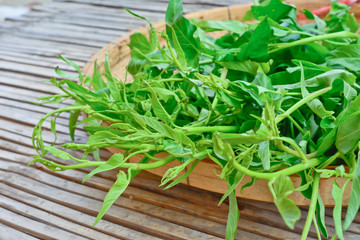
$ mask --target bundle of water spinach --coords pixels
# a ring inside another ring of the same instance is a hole
[[[211,160],[223,169],[219,177],[228,182],[228,189],[221,200],[228,198],[230,208],[225,239],[235,239],[239,214],[235,191],[251,186],[257,179],[266,179],[275,204],[289,229],[300,219],[300,210],[288,196],[295,191],[299,191],[311,201],[301,239],[305,240],[313,223],[319,239],[329,237],[324,220],[326,215],[319,191],[319,179],[334,177],[332,195],[336,203],[333,214],[336,234],[333,238],[344,239],[343,231],[348,229],[359,208],[360,202],[360,85],[360,51],[358,25],[348,6],[332,1],[331,10],[323,20],[304,9],[304,13],[311,23],[302,26],[297,23],[295,6],[283,3],[279,0],[269,0],[253,6],[246,16],[247,19],[257,19],[250,24],[238,21],[202,21],[184,18],[181,0],[170,0],[166,14],[166,31],[158,32],[148,20],[128,10],[130,14],[145,20],[150,24],[149,37],[135,32],[130,38],[131,59],[126,70],[135,80],[129,84],[125,79],[117,79],[112,75],[107,55],[104,74],[99,72],[95,63],[93,76],[84,76],[77,65],[65,58],[61,58],[78,70],[78,76],[70,76],[57,69],[63,80],[51,80],[64,94],[42,97],[39,104],[58,103],[68,99],[75,99],[74,104],[48,113],[37,124],[33,133],[33,144],[39,155],[34,157],[33,162],[38,162],[55,171],[88,167],[96,167],[84,180],[102,171],[120,169],[114,184],[110,189],[95,222],[97,223],[140,171],[162,167],[173,161],[180,161],[180,166],[169,168],[162,179],[162,185],[169,188],[179,183],[190,175],[193,169],[204,159]],[[56,136],[56,119],[62,112],[70,112],[69,125],[70,135],[73,140],[76,126],[87,123],[84,128],[90,136],[87,143],[45,144],[42,135],[42,125],[46,119],[51,118],[51,129]],[[343,191],[350,181],[352,186],[349,204],[344,222],[341,218]],[[99,159],[99,149],[114,147],[125,150],[125,154],[115,153],[106,162]],[[302,180],[300,188],[295,189],[289,175],[298,174]],[[218,38],[209,37],[206,33],[226,30],[226,34]],[[138,164],[128,162],[129,158],[139,154],[144,156]],[[82,158],[68,154],[68,149],[84,151]],[[338,185],[336,177],[348,178],[343,186]],[[88,118],[78,123],[79,113],[85,113]],[[252,177],[252,182],[241,182],[245,175]],[[93,154],[96,160],[87,160],[89,154]],[[165,39],[166,44],[160,45],[159,38]],[[167,153],[160,158],[157,153]],[[333,164],[337,168],[326,168]]]

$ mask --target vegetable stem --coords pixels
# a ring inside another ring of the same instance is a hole
[[[288,116],[299,108],[303,105],[312,100],[324,94],[330,90],[332,88],[330,87],[326,87],[328,88],[324,88],[313,93],[302,99],[291,107],[288,110],[281,114],[277,116],[275,120],[276,124],[280,123],[283,119],[287,118]]]
[[[32,143],[36,151],[40,154],[40,151],[38,151],[43,149],[42,134],[42,125],[46,119],[55,114],[59,114],[63,112],[67,112],[74,111],[83,110],[87,107],[81,106],[69,106],[71,107],[66,107],[59,109],[54,110],[48,113],[42,117],[36,125],[33,132],[32,137]]]
[[[308,161],[307,157],[305,155],[300,148],[294,141],[294,140],[284,137],[273,137],[273,139],[278,140],[280,140],[288,143],[296,150],[295,154],[291,149],[286,149],[286,151],[287,151],[291,150],[291,154],[296,155],[298,155],[303,161],[303,162],[307,163]],[[283,149],[284,151],[286,146],[282,145],[283,147]]]
[[[318,35],[298,40],[293,42],[285,43],[274,44],[273,46],[278,48],[269,51],[269,54],[288,48],[299,45],[303,45],[309,43],[317,41],[321,41],[330,39],[339,38],[354,38],[359,39],[359,35],[355,33],[344,31],[340,31],[342,32],[328,33],[330,34]]]
[[[335,153],[334,155],[324,162],[317,168],[322,169],[323,169],[327,167],[329,165],[335,160],[337,159],[335,158],[337,158],[342,154],[339,152]]]
[[[170,155],[158,161],[150,163],[124,163],[119,167],[124,168],[126,168],[134,170],[146,170],[158,168],[165,165],[170,162],[175,160],[176,159],[174,156]],[[97,167],[103,165],[107,163],[106,161],[88,161],[83,163],[71,165],[64,165],[60,164],[50,161],[46,160],[46,162],[50,163],[51,165],[55,167],[60,168],[60,171],[71,169],[76,169],[88,167]]]
[[[280,175],[288,176],[307,169],[315,167],[321,164],[321,160],[317,158],[313,158],[306,163],[297,164],[297,165],[272,173],[261,173],[253,171],[244,167],[235,161],[236,160],[232,161],[234,167],[239,171],[251,177],[270,180]]]
[[[319,175],[315,170],[314,173],[314,179],[313,183],[312,190],[311,200],[309,208],[308,213],[305,224],[303,230],[301,238],[301,240],[306,240],[315,214],[317,200],[319,192]]]
[[[171,55],[171,58],[174,63],[180,71],[183,71],[183,67],[182,66],[178,60],[177,57],[174,52],[171,46],[170,42],[169,37],[166,36],[165,39],[167,43],[169,51]]]
[[[183,130],[187,132],[187,133],[198,134],[196,133],[211,132],[217,132],[215,131],[221,132],[232,133],[236,133],[239,129],[239,127],[237,126],[208,126],[206,127],[192,127],[180,128]]]

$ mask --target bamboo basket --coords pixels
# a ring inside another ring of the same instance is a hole
[[[105,59],[105,52],[108,51],[110,65],[114,76],[119,79],[125,79],[126,67],[130,58],[130,48],[127,46],[130,42],[130,35],[135,32],[139,32],[148,35],[149,30],[148,26],[137,29],[119,38],[105,46],[91,57],[84,67],[84,73],[92,76],[94,63],[96,59],[98,67],[100,72],[104,72],[103,64]],[[225,193],[227,189],[227,185],[226,181],[219,178],[215,173],[220,174],[222,168],[206,160],[199,163],[187,179],[182,182],[184,184],[217,193]],[[186,15],[187,19],[195,18],[201,20],[237,20],[241,21],[246,12],[250,9],[250,4],[216,8],[208,10],[191,13]],[[240,187],[236,191],[237,196],[243,198],[253,200],[268,202],[273,202],[273,198],[268,188],[268,184],[266,180],[257,180],[251,187],[247,188],[240,194]],[[334,178],[320,179],[320,193],[325,206],[335,206],[331,194],[333,182]],[[321,0],[317,1],[302,0],[287,1],[287,3],[296,5],[298,10],[304,9],[313,10],[329,5],[330,1]],[[305,206],[309,205],[310,201],[302,196],[300,192],[295,191],[289,197],[294,200],[298,206]],[[170,168],[180,164],[180,162],[173,162],[160,168],[147,171],[156,175],[161,176]],[[347,205],[350,194],[351,184],[348,184],[343,197],[343,205]],[[153,24],[158,31],[164,31],[166,25],[164,21],[160,21]],[[295,188],[300,187],[301,179],[297,174],[291,177]],[[353,4],[352,10],[358,18],[360,11],[360,7]],[[143,157],[140,155],[130,158],[130,162],[137,162]],[[346,178],[337,178],[337,182],[341,187],[345,182]],[[107,149],[114,153],[123,152],[121,149],[113,148]],[[245,176],[241,184],[249,182],[252,178]],[[128,75],[127,82],[131,81]],[[161,45],[165,43],[160,41]]]

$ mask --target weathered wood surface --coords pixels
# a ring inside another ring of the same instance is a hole
[[[115,172],[98,174],[82,184],[82,179],[91,169],[52,172],[39,165],[27,166],[35,152],[31,145],[32,129],[42,115],[56,107],[65,106],[70,102],[49,106],[37,106],[29,103],[44,95],[60,92],[45,81],[55,75],[54,68],[58,66],[69,73],[74,72],[56,56],[61,54],[82,66],[97,51],[103,46],[129,31],[142,26],[144,22],[134,18],[124,11],[124,7],[132,9],[154,21],[163,19],[166,8],[167,0],[148,1],[142,0],[57,0],[45,5],[34,6],[32,11],[20,17],[9,19],[0,26],[0,239],[169,239],[224,239],[228,203],[217,206],[220,195],[181,185],[165,191],[158,187],[160,179],[148,173],[142,173],[134,179],[131,185],[95,228],[92,225],[103,198],[115,179]],[[296,225],[294,230],[287,229],[275,207],[270,204],[239,199],[241,214],[238,229],[237,239],[299,239],[306,216],[306,208],[302,212],[302,218]],[[190,12],[241,3],[241,0],[183,0],[186,13]],[[58,143],[64,143],[69,140],[67,127],[68,115],[59,116]],[[355,222],[345,234],[345,239],[360,239],[360,216],[358,215]],[[54,139],[47,121],[44,130],[44,139],[48,144]],[[327,208],[327,223],[330,234],[334,233],[334,226],[331,218],[332,210]],[[87,134],[78,128],[76,142],[86,142]],[[110,155],[107,151],[101,151],[101,157],[105,159]],[[317,237],[313,228],[310,233],[311,239]]]

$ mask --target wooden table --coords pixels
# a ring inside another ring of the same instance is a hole
[[[40,106],[29,103],[41,96],[60,92],[44,80],[48,80],[55,75],[54,68],[58,66],[70,73],[74,71],[56,56],[61,54],[82,66],[98,49],[132,29],[142,26],[144,22],[131,16],[124,11],[125,6],[153,21],[163,19],[168,0],[147,1],[143,0],[57,0],[47,4],[33,7],[30,12],[18,18],[9,19],[0,26],[0,239],[28,240],[35,239],[95,239],[99,240],[114,239],[224,239],[228,205],[224,203],[218,207],[220,195],[184,186],[178,186],[166,191],[159,188],[159,177],[144,172],[134,179],[131,185],[96,227],[92,227],[96,215],[100,208],[105,194],[114,181],[115,173],[98,174],[82,185],[81,180],[91,170],[70,170],[63,172],[52,172],[39,165],[26,166],[35,154],[31,142],[32,129],[41,117],[55,107],[64,106],[71,103]],[[302,209],[302,217],[293,231],[286,227],[273,204],[249,201],[240,199],[239,204],[241,211],[237,239],[299,239],[306,216],[306,209]],[[184,7],[187,12],[241,3],[241,0],[184,0]],[[58,143],[70,141],[67,128],[68,115],[61,115],[58,120]],[[360,214],[355,222],[345,234],[346,239],[360,239]],[[327,209],[327,223],[330,234],[334,233],[331,209]],[[48,143],[53,140],[48,121],[44,130],[44,138]],[[87,136],[85,132],[78,128],[76,142],[86,142]],[[109,153],[103,150],[101,157],[106,159]],[[313,228],[310,234],[312,238],[317,237]]]

